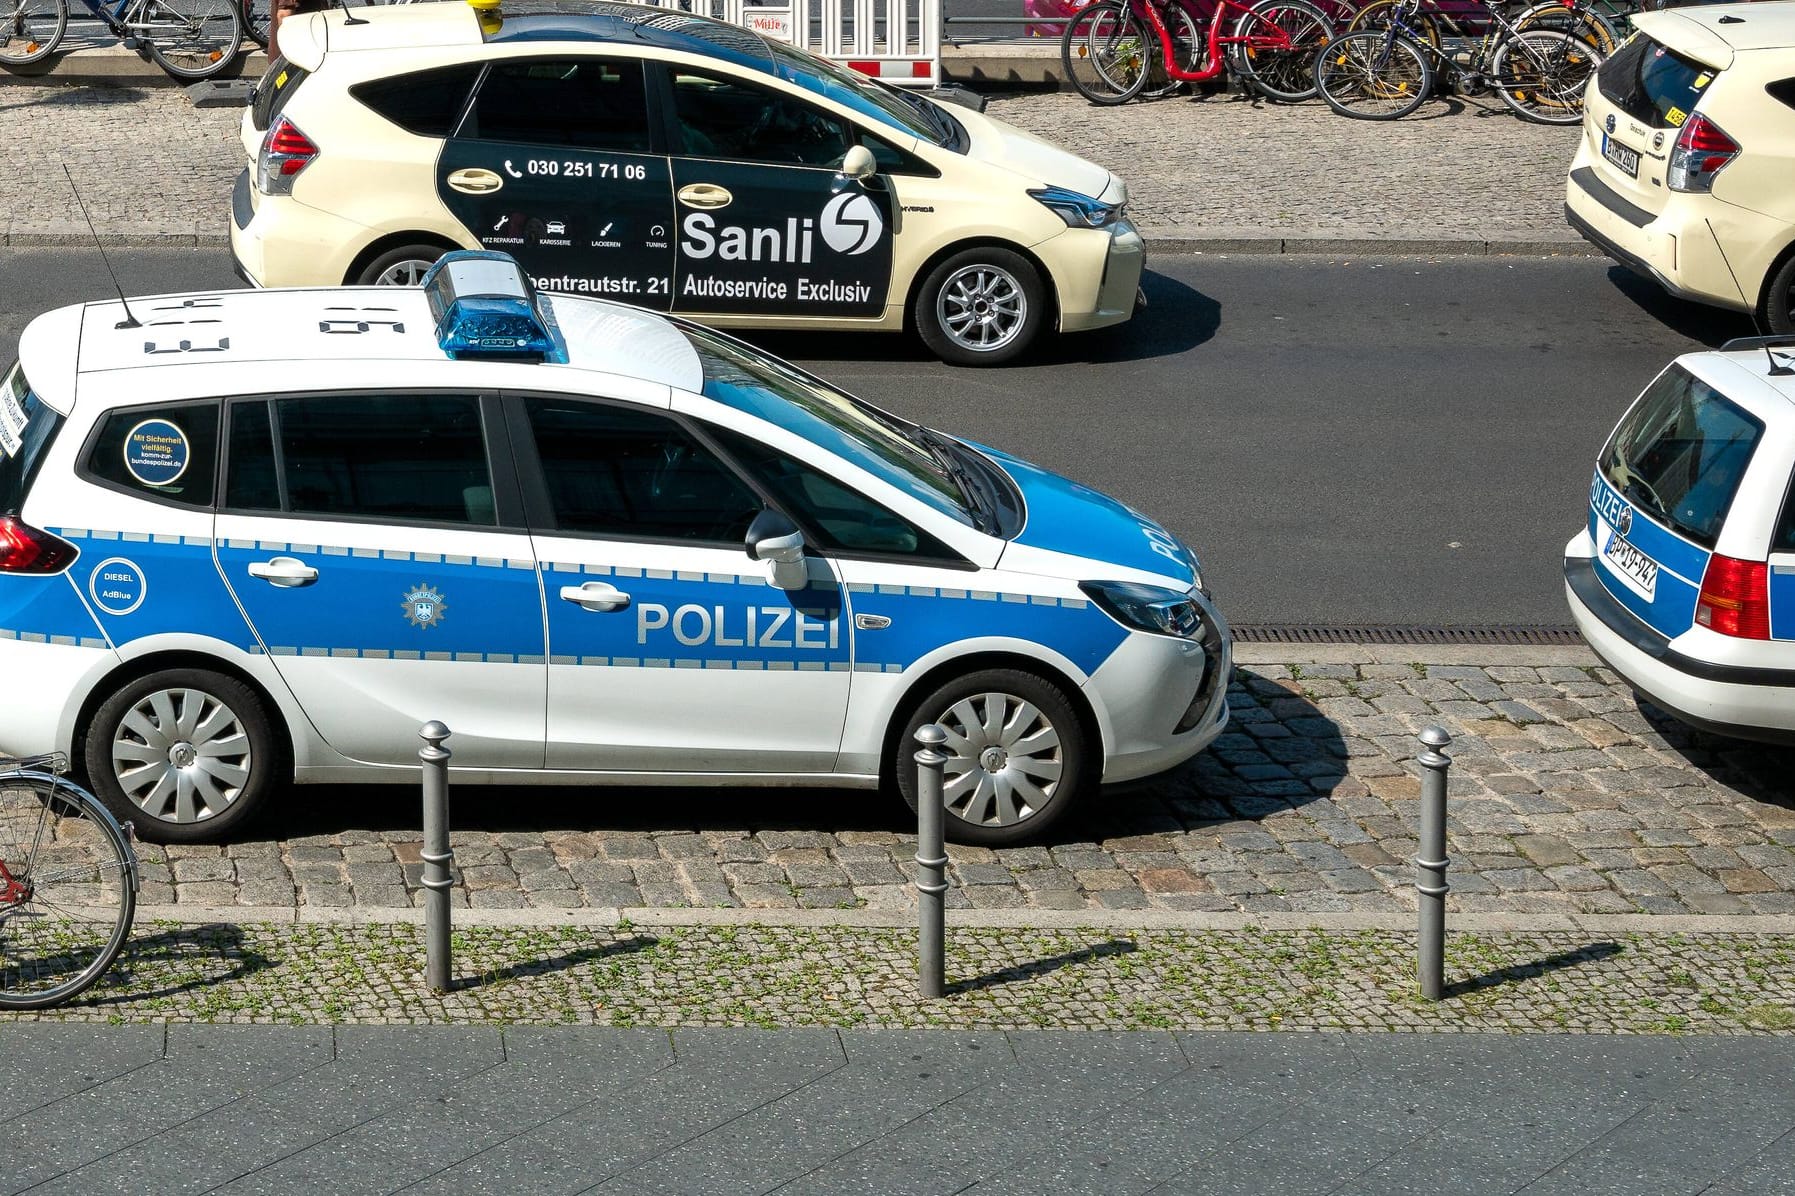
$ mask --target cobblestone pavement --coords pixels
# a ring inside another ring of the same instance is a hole
[[[1171,775],[1126,791],[1108,790],[1066,820],[1044,845],[998,850],[952,847],[950,901],[959,908],[1396,914],[1411,908],[1419,791],[1416,731],[1437,721],[1454,734],[1449,847],[1454,910],[1511,914],[1789,914],[1795,910],[1795,754],[1697,735],[1644,710],[1607,670],[1582,664],[1496,665],[1244,664],[1230,693],[1234,724],[1213,748]],[[648,907],[909,909],[915,844],[897,799],[859,792],[461,788],[455,800],[458,901],[476,908],[558,910]],[[142,901],[152,906],[400,909],[419,901],[416,792],[398,788],[311,787],[295,790],[257,838],[227,846],[147,847]],[[1580,649],[1545,649],[1557,659],[1589,660]]]
[[[1395,932],[953,929],[948,936],[946,1000],[924,1002],[916,994],[914,931],[793,926],[465,929],[455,935],[455,990],[436,997],[422,981],[422,928],[405,926],[215,926],[142,926],[113,972],[74,1006],[24,1018],[32,1020],[356,1023],[463,1022],[687,1026],[762,1026],[1428,1031],[1758,1034],[1795,1031],[1795,936],[1758,934],[1450,934],[1444,1001],[1427,1003],[1416,994],[1413,935]]]
[[[989,112],[1120,172],[1132,185],[1136,221],[1151,232],[1208,237],[1290,237],[1513,240],[1579,246],[1561,218],[1563,179],[1578,130],[1524,124],[1502,111],[1469,104],[1430,104],[1427,117],[1382,125],[1340,119],[1323,105],[1269,106],[1220,94],[1100,109],[1069,93],[998,96]],[[112,237],[222,240],[228,228],[230,187],[244,160],[236,135],[241,109],[194,109],[182,92],[167,88],[25,85],[0,79],[0,123],[7,131],[6,171],[0,173],[0,227],[15,244],[30,238],[87,236],[60,167],[66,162],[98,227]]]

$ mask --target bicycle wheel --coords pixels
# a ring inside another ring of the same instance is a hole
[[[254,45],[263,50],[268,49],[271,35],[272,15],[272,0],[245,0],[242,15],[244,34]]]
[[[95,799],[77,787],[50,774],[32,771],[0,776],[0,1009],[38,1009],[64,1002],[90,987],[114,961],[128,936],[135,909],[135,881],[130,852],[120,827]]]
[[[1162,6],[1161,13],[1172,42],[1172,59],[1183,71],[1194,72],[1200,66],[1205,47],[1197,25],[1188,11],[1181,4],[1173,3]],[[1185,82],[1171,76],[1166,69],[1162,46],[1158,52],[1150,54],[1147,83],[1139,93],[1141,98],[1162,98],[1178,91]],[[1143,25],[1150,47],[1155,40],[1152,32]]]
[[[1395,120],[1414,112],[1431,92],[1432,70],[1425,54],[1408,39],[1383,32],[1366,30],[1344,34],[1330,42],[1317,57],[1314,76],[1321,96],[1335,112],[1353,119]]]
[[[1605,57],[1612,52],[1618,40],[1614,28],[1592,9],[1561,3],[1557,0],[1549,0],[1529,7],[1515,20],[1515,28],[1519,33],[1534,29],[1546,29],[1564,33],[1584,41]]]
[[[1306,0],[1260,0],[1249,12],[1243,13],[1234,26],[1233,37],[1240,39],[1229,48],[1235,71],[1253,87],[1269,98],[1281,102],[1295,102],[1312,98],[1316,93],[1314,66],[1321,49],[1334,37],[1334,29],[1322,11]]]
[[[1371,0],[1358,9],[1350,24],[1345,28],[1347,32],[1388,29],[1390,22],[1390,14],[1398,0]],[[1435,50],[1441,49],[1444,35],[1439,20],[1431,14],[1422,11],[1410,19],[1410,36],[1419,31],[1422,39]]]
[[[1148,81],[1149,53],[1159,53],[1154,34],[1122,3],[1104,0],[1084,8],[1068,23],[1062,35],[1062,62],[1066,75],[1079,93],[1092,103],[1108,105],[1121,104],[1139,93]]]
[[[1502,101],[1522,118],[1542,123],[1564,125],[1577,124],[1582,120],[1585,89],[1603,58],[1584,41],[1557,31],[1536,29],[1505,40],[1497,46],[1491,58],[1490,79]]]
[[[237,57],[244,32],[239,0],[148,0],[141,10],[140,25],[136,26],[152,59],[170,75],[182,79],[206,79],[230,67]]]
[[[25,66],[45,59],[56,50],[64,34],[68,16],[65,0],[0,0],[0,63],[10,67]]]

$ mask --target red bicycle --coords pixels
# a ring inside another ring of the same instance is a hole
[[[1182,83],[1214,80],[1229,71],[1266,97],[1279,102],[1298,102],[1316,95],[1312,64],[1322,47],[1334,37],[1334,25],[1320,8],[1307,0],[1216,0],[1203,35],[1185,7],[1170,0],[1100,0],[1074,15],[1062,34],[1062,61],[1067,76],[1078,91],[1094,104],[1116,105],[1140,95],[1165,94]]]

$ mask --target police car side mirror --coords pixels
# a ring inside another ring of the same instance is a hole
[[[877,173],[877,163],[871,151],[863,145],[856,145],[849,148],[844,157],[840,173],[848,178],[858,181],[869,178]]]
[[[746,536],[746,546],[749,557],[768,563],[769,580],[774,587],[786,591],[804,590],[808,581],[808,571],[805,561],[802,532],[785,515],[770,509],[761,511],[752,522]]]

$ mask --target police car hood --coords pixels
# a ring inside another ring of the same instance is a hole
[[[955,107],[952,114],[967,130],[971,138],[971,155],[975,158],[1007,169],[1039,185],[1064,187],[1091,197],[1110,201],[1118,197],[1105,195],[1112,187],[1120,189],[1122,185],[1108,170],[997,119]]]
[[[1189,551],[1159,524],[1117,500],[1084,485],[988,447],[974,446],[1005,470],[1022,492],[1026,509],[1024,526],[1001,557],[999,566],[1026,572],[1049,572],[1045,562],[1029,563],[1020,558],[1034,555],[1017,549],[1062,554],[1176,581],[1178,588],[1187,588],[1196,581],[1195,561]],[[1088,565],[1079,565],[1080,580],[1129,580],[1112,572],[1101,576]]]

